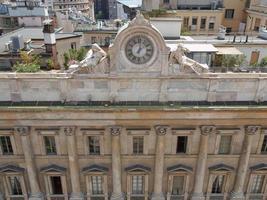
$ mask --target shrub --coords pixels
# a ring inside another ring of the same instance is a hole
[[[20,57],[21,61],[16,63],[13,67],[13,70],[20,73],[34,73],[40,71],[40,57],[37,55],[30,55],[26,52],[25,51],[21,51],[20,53]]]
[[[267,66],[267,56],[263,58],[262,59],[260,63],[260,66],[263,67]]]

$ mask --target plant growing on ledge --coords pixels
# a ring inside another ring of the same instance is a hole
[[[21,73],[34,73],[40,71],[40,57],[37,55],[30,55],[26,52],[25,51],[21,51],[20,54],[20,59],[21,61],[16,63],[13,67],[13,71],[15,71]]]
[[[70,62],[77,61],[81,61],[85,58],[86,54],[87,53],[85,48],[80,48],[79,50],[73,49],[69,49],[69,51],[64,53],[64,63],[65,69],[68,69],[68,67],[70,63]]]

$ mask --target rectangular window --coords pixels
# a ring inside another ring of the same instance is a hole
[[[93,195],[103,194],[103,177],[101,176],[91,176],[92,192]]]
[[[89,154],[95,155],[99,155],[100,153],[100,140],[98,136],[90,136],[88,137],[89,141]]]
[[[4,155],[13,155],[13,149],[12,147],[11,140],[10,136],[0,136],[0,144],[3,156]]]
[[[192,20],[192,25],[197,25],[197,17],[193,17]]]
[[[201,29],[206,29],[206,18],[201,18],[200,30]]]
[[[176,153],[186,153],[187,148],[187,144],[188,138],[187,136],[178,136],[177,138],[177,142]]]
[[[265,176],[263,175],[255,175],[252,182],[252,185],[250,193],[255,194],[262,193],[263,184]]]
[[[91,43],[93,44],[97,42],[96,39],[96,37],[91,37]]]
[[[226,9],[225,12],[225,18],[228,19],[233,19],[234,17],[234,9]]]
[[[44,140],[46,152],[47,155],[56,155],[57,153],[56,147],[55,138],[54,136],[44,136]]]
[[[184,193],[184,176],[174,176],[173,179],[172,194],[173,195],[183,195]]]
[[[75,49],[76,51],[76,42],[72,42],[71,45],[71,49]]]
[[[132,194],[144,194],[144,176],[140,175],[136,175],[132,176]]]
[[[222,154],[228,154],[230,153],[231,145],[232,136],[221,136],[219,150],[219,152],[217,153]]]
[[[209,30],[214,30],[214,22],[210,22],[209,25]]]
[[[265,134],[264,139],[262,144],[261,153],[267,153],[267,135],[266,136]]]
[[[224,175],[217,175],[212,185],[212,193],[218,193],[216,194],[220,193],[224,193],[223,192],[224,179],[225,179]]]
[[[50,177],[51,185],[51,190],[52,194],[63,194],[62,184],[61,181],[61,177],[59,176],[52,176]]]
[[[10,191],[11,189],[10,194],[13,195],[23,195],[23,194],[20,181],[20,177],[12,176],[11,176],[9,177],[8,178],[9,183],[10,187]]]
[[[144,141],[144,137],[140,136],[136,137],[133,137],[133,154],[143,154],[143,148],[144,144],[143,146]]]

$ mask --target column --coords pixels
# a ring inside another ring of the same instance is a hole
[[[63,129],[67,139],[67,147],[68,151],[69,165],[71,182],[72,192],[70,198],[70,200],[82,200],[84,199],[83,194],[81,191],[80,184],[80,180],[79,163],[76,145],[75,128],[76,127],[64,127],[64,129]]]
[[[113,190],[111,198],[111,200],[123,200],[124,198],[124,194],[122,193],[121,174],[121,155],[120,140],[120,136],[122,128],[117,126],[116,127],[114,126],[115,127],[110,127],[110,131],[112,138],[112,182]]]
[[[216,132],[216,127],[214,126],[202,126],[200,127],[201,131],[200,142],[199,148],[199,152],[196,169],[195,173],[195,177],[194,186],[193,192],[191,200],[204,200],[205,198],[203,192],[203,187],[205,175],[207,159],[208,149],[208,143],[209,135]]]
[[[168,128],[167,126],[156,126],[155,129],[157,136],[156,150],[155,161],[155,165],[154,184],[154,190],[152,196],[152,200],[164,200],[165,198],[164,194],[163,193],[163,188],[162,188],[164,172],[164,162],[165,140],[165,136],[167,132]]]
[[[34,159],[34,155],[32,151],[33,148],[31,144],[30,133],[30,128],[28,127],[15,127],[14,129],[16,133],[20,135],[21,137],[22,148],[23,150],[26,167],[29,183],[30,187],[30,191],[29,200],[43,200],[44,198],[42,193],[41,192],[40,187],[38,181],[38,177],[35,165]]]
[[[242,148],[242,151],[239,160],[237,172],[235,180],[235,183],[234,188],[231,195],[231,200],[243,200],[245,199],[244,194],[244,186],[245,180],[247,173],[249,161],[251,150],[253,136],[258,132],[260,131],[260,126],[246,126],[245,129],[245,136]]]

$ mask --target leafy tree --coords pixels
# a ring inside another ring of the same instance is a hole
[[[222,67],[225,68],[226,68],[227,72],[230,68],[231,69],[242,66],[245,63],[246,59],[245,61],[245,56],[243,55],[225,55],[224,57],[223,55],[222,62]]]
[[[16,63],[13,67],[13,70],[20,73],[34,73],[40,71],[40,57],[37,55],[31,55],[24,51],[21,51],[20,54],[20,59],[21,61]]]

